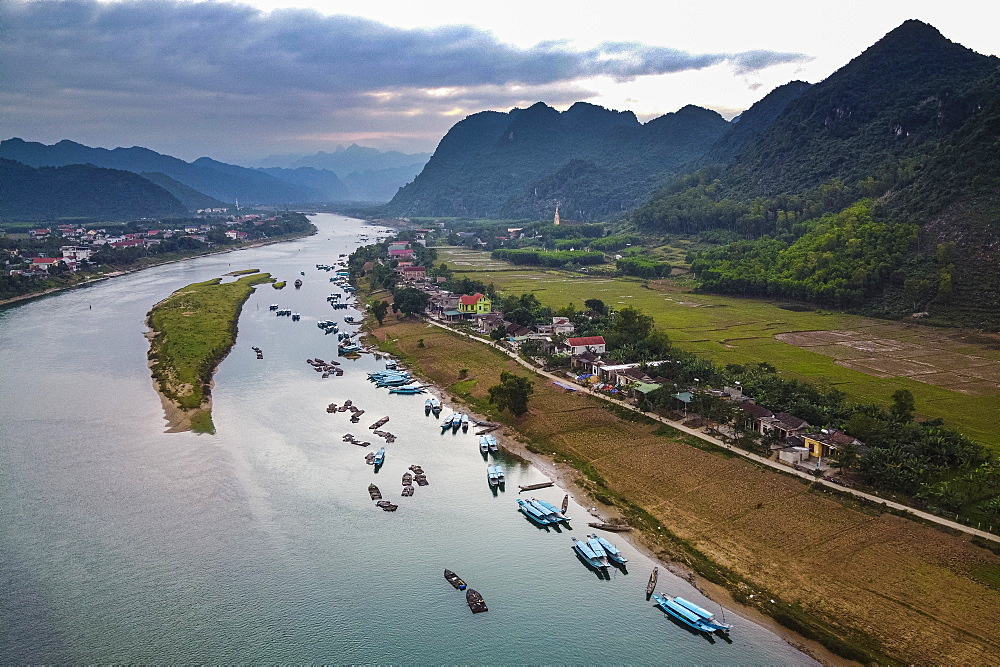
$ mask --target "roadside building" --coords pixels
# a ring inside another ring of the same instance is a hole
[[[491,312],[492,308],[491,299],[478,292],[472,295],[463,295],[459,298],[458,309],[461,313],[468,315],[483,314]]]
[[[606,352],[606,344],[603,336],[589,336],[585,337],[576,337],[567,339],[565,344],[571,356],[576,356],[588,351],[597,354],[602,354]]]

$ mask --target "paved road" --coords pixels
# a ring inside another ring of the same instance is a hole
[[[745,458],[787,474],[798,476],[809,481],[816,481],[813,475],[789,467],[748,451],[732,446],[717,438],[654,413],[643,412],[631,404],[600,393],[586,392],[590,395],[646,416],[678,430],[729,450]],[[959,523],[871,494],[824,480],[823,484],[830,488],[898,510],[902,510],[922,519],[931,522],[989,540],[1000,542],[1000,536]],[[538,369],[505,346],[500,345],[493,341],[458,330],[432,319],[426,319],[429,323],[452,332],[493,347],[502,351],[520,364],[534,373],[562,383],[573,383],[569,378]]]

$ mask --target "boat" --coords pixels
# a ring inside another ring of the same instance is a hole
[[[499,465],[495,465],[498,481],[498,485],[502,487],[505,485],[505,473],[503,468]]]
[[[532,498],[531,501],[539,505],[547,511],[556,519],[564,522],[568,524],[571,518],[567,517],[563,512],[547,501]]]
[[[479,447],[482,454],[487,454],[488,450],[488,442],[485,436],[480,436],[479,441]]]
[[[539,512],[549,523],[554,524],[559,523],[561,520],[557,514],[544,505],[538,502],[537,499],[533,498],[527,501],[527,502]]]
[[[550,487],[554,486],[554,482],[550,481],[545,482],[527,485],[523,485],[519,486],[520,491],[527,491]]]
[[[426,417],[431,413],[432,407],[432,398],[426,398],[424,405],[424,411]]]
[[[453,433],[457,433],[462,423],[462,419],[465,415],[461,414],[457,414],[453,416],[451,424],[452,429]]]
[[[467,603],[474,614],[488,611],[488,608],[481,594],[470,588],[466,592],[466,597]]]
[[[469,417],[467,414],[463,414],[461,420],[461,428],[463,433],[467,433],[469,428]]]
[[[587,539],[587,544],[596,557],[605,567],[610,565],[607,554],[599,540],[593,538]]]
[[[451,427],[453,419],[454,419],[455,415],[453,414],[444,418],[441,423],[442,433]]]
[[[553,523],[553,521],[546,517],[545,514],[529,502],[521,499],[517,499],[517,503],[521,512],[536,524],[544,526]]]
[[[646,591],[647,599],[651,596],[655,589],[657,583],[658,577],[658,567],[654,567],[646,587]]]
[[[382,465],[384,462],[385,452],[385,448],[383,447],[375,452],[373,464],[377,467]]]
[[[698,605],[679,596],[675,596],[672,601],[694,613],[701,618],[703,622],[713,627],[718,632],[728,633],[731,629],[733,625],[720,621],[715,618],[714,614]]]
[[[567,495],[566,493],[562,502],[561,507],[561,513],[565,515],[568,509],[569,499],[568,493]]]
[[[485,436],[487,440],[488,450],[494,453],[498,452],[498,444],[496,438],[491,433]]]
[[[368,488],[372,500],[381,500],[382,496],[380,491],[378,487],[372,483]]]
[[[442,408],[439,400],[435,398],[432,398],[432,407],[431,411],[437,419],[440,415]]]
[[[656,603],[662,610],[689,627],[697,631],[703,632],[710,635],[716,631],[715,627],[707,622],[694,612],[679,604],[671,596],[656,595],[652,596]]]
[[[279,305],[277,304],[270,304],[269,309],[271,311],[275,311],[279,309]]]
[[[587,543],[581,541],[574,537],[572,538],[573,548],[580,557],[591,567],[599,571],[603,570],[609,566],[604,558],[603,562]]]
[[[362,351],[361,345],[353,344],[348,345],[343,345],[338,347],[338,354],[341,355],[349,354]]]
[[[467,584],[455,573],[448,569],[444,569],[444,578],[455,588],[459,590],[464,590],[467,588]]]
[[[632,527],[624,524],[614,524],[599,522],[589,522],[588,526],[612,532],[628,532],[632,530]]]
[[[296,288],[300,288],[302,285],[303,284],[301,279],[296,279],[294,282],[294,287]]]
[[[394,394],[404,394],[408,395],[424,393],[426,391],[424,387],[420,386],[414,386],[412,387],[392,387],[389,389],[389,393]]]
[[[609,560],[617,564],[623,565],[629,561],[617,548],[617,547],[602,537],[595,535],[597,534],[592,534],[588,537],[597,541],[605,551]]]
[[[488,482],[491,487],[495,487],[499,486],[499,481],[498,476],[496,470],[496,466],[487,466],[487,472]]]
[[[299,313],[292,313],[291,318],[294,321],[299,321],[301,318],[301,314]]]

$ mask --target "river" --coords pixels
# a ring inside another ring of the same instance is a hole
[[[366,374],[383,366],[371,355],[343,363],[345,376],[322,379],[304,360],[337,358],[335,336],[325,336],[314,322],[358,312],[329,309],[324,296],[336,290],[314,264],[334,262],[378,229],[340,215],[314,215],[317,236],[161,266],[0,310],[0,656],[10,662],[183,662],[816,664],[777,636],[729,611],[725,618],[734,624],[731,643],[690,633],[645,600],[643,588],[654,563],[621,539],[614,540],[629,559],[628,574],[616,570],[601,580],[572,553],[570,536],[584,537],[587,511],[571,501],[576,530],[545,531],[516,512],[517,486],[546,479],[531,466],[507,459],[507,491],[491,493],[474,434],[442,435],[433,417],[423,416],[423,396],[392,396],[366,382]],[[216,435],[165,432],[164,414],[146,365],[145,313],[179,287],[244,268],[258,268],[290,283],[282,292],[262,285],[243,307],[236,346],[219,367],[213,394]],[[365,449],[342,442],[345,433],[380,444],[367,426],[386,414],[391,420],[382,428],[397,435],[378,473],[364,463]],[[485,597],[491,611],[475,616],[441,574],[451,567]],[[715,610],[719,607],[661,568],[658,592],[680,594]],[[430,484],[401,499],[401,475],[414,463],[424,466]],[[374,507],[366,488],[373,480],[400,510],[388,514]],[[325,407],[349,398],[365,412],[359,425]],[[269,312],[270,302],[303,313],[299,323]],[[564,492],[552,487],[536,494],[558,505]],[[262,347],[265,359],[258,361],[250,346]]]

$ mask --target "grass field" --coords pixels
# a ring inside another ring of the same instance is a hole
[[[845,391],[854,401],[887,404],[895,391],[904,387],[913,393],[919,416],[939,417],[968,436],[1000,451],[1000,430],[994,420],[1000,400],[1000,338],[960,330],[940,329],[914,324],[882,321],[834,311],[807,308],[775,302],[692,293],[666,281],[647,282],[635,279],[591,277],[568,272],[516,267],[501,262],[505,270],[495,270],[497,263],[488,253],[440,247],[438,257],[461,275],[493,284],[506,293],[533,292],[545,306],[560,307],[572,303],[581,309],[584,300],[597,297],[612,307],[632,306],[648,313],[679,347],[705,356],[717,364],[767,362],[778,368],[782,375]],[[856,347],[825,342],[822,337],[788,337],[806,332],[840,332],[849,331]],[[885,359],[915,360],[924,355],[920,362],[931,365],[885,367]],[[865,341],[892,341],[886,344],[865,350]]]
[[[590,396],[566,392],[537,377],[527,416],[518,419],[493,413],[486,402],[487,388],[498,382],[501,371],[528,372],[494,350],[423,323],[391,324],[375,332],[385,346],[439,386],[454,386],[477,411],[504,422],[531,450],[572,464],[582,472],[580,483],[597,499],[616,504],[659,556],[688,564],[708,579],[730,589],[735,597],[834,650],[864,662],[902,662],[926,664],[988,664],[1000,654],[1000,644],[992,630],[1000,620],[1000,555],[972,543],[968,536],[951,534],[824,491],[819,487],[708,448],[693,447],[671,436],[671,430],[640,418],[622,419],[612,407]]]
[[[208,404],[210,382],[216,368],[235,343],[237,320],[243,305],[257,285],[272,280],[269,273],[256,273],[224,284],[218,279],[192,284],[178,290],[151,310],[148,317],[152,332],[149,356],[152,372],[161,394],[184,411],[200,411],[192,417],[193,427],[201,431],[213,431]]]

